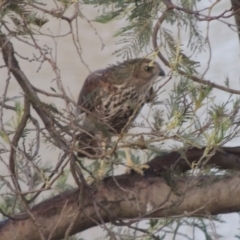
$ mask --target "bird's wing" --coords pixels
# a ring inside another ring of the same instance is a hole
[[[107,87],[106,77],[106,71],[107,70],[103,69],[94,72],[90,74],[89,75],[86,79],[79,95],[78,101],[78,105],[89,111],[93,111],[93,109],[96,105],[101,103],[99,92],[100,91]],[[80,108],[79,113],[83,112]]]

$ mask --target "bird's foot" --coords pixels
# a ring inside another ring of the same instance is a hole
[[[95,181],[97,180],[91,177],[88,177],[87,180],[86,179],[88,185],[90,189],[91,194],[94,194],[95,193],[98,186],[98,181]]]
[[[86,181],[90,189],[90,191],[92,194],[95,193],[96,190],[99,184],[104,177],[105,176],[97,176],[99,175],[95,176],[91,177],[92,176],[87,177]]]
[[[126,170],[126,174],[131,174],[132,170],[133,171],[141,175],[144,175],[144,171],[145,169],[149,169],[150,167],[149,165],[145,164],[138,165],[132,164],[130,165],[128,165]]]
[[[97,172],[98,173],[93,174],[93,175],[88,177],[86,180],[86,181],[90,188],[92,193],[94,193],[96,190],[98,186],[101,181],[105,176],[106,172],[105,170],[106,164],[104,160],[101,160],[100,167]]]
[[[126,174],[131,174],[132,171],[134,171],[139,174],[142,175],[144,175],[144,169],[146,169],[150,168],[150,166],[146,164],[136,165],[132,160],[128,149],[125,148],[126,162],[127,169],[126,170]]]
[[[91,184],[99,183],[103,178],[104,177],[92,176],[94,177],[90,176],[88,177],[87,177],[86,181],[89,186],[93,185]]]

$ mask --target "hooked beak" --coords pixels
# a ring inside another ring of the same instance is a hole
[[[165,76],[165,73],[161,68],[158,76]]]

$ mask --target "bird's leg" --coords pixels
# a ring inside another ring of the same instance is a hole
[[[133,162],[131,158],[129,149],[128,148],[124,148],[126,159],[126,174],[130,174],[132,170],[139,174],[144,175],[144,169],[148,169],[149,167],[149,165],[145,164],[138,165]],[[125,139],[127,135],[124,135],[122,139],[123,140]]]
[[[100,160],[100,166],[97,171],[93,176],[94,177],[89,177],[87,180],[88,184],[93,186],[95,185],[104,178],[106,173],[106,169],[108,165],[107,160],[106,162],[106,158]],[[101,145],[102,151],[105,151],[106,149],[106,143],[105,141],[101,141]]]
[[[134,164],[134,163],[131,158],[130,156],[129,149],[125,148],[124,148],[126,159],[126,173],[129,174],[131,173],[131,169],[132,170],[139,174],[144,175],[144,169],[148,169],[149,167],[149,165],[144,164],[138,165]]]
[[[94,185],[103,179],[105,175],[105,170],[106,166],[105,166],[106,164],[103,158],[102,160],[101,158],[100,162],[100,166],[96,173],[93,174],[93,177],[89,176],[87,179],[87,183],[90,185]]]

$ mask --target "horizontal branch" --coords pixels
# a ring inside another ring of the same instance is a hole
[[[240,211],[240,178],[236,176],[231,176],[218,178],[215,176],[185,177],[177,178],[173,181],[167,184],[163,177],[150,173],[143,177],[136,174],[118,176],[114,178],[109,177],[103,180],[98,187],[94,195],[83,194],[84,198],[79,200],[80,196],[79,190],[75,189],[58,195],[43,202],[33,207],[32,212],[37,222],[42,227],[46,240],[50,234],[53,239],[61,239],[72,223],[71,234],[74,234],[95,226],[110,222],[124,225],[129,218],[132,222],[153,217],[158,218],[173,216],[177,217],[200,216],[208,214],[217,214],[235,212]],[[17,235],[19,240],[40,239],[35,227],[30,219],[24,219],[24,213],[21,221],[6,220],[0,224],[0,232],[1,240],[6,240],[13,239]],[[234,148],[225,148],[210,158],[209,162],[215,163],[221,167],[234,168],[240,169],[240,147]],[[176,151],[174,152],[154,159],[147,164],[157,167],[158,173],[167,166],[170,166],[168,162],[176,163],[176,160],[186,171],[186,167]],[[185,153],[191,161],[196,160],[203,153],[204,149],[191,149]],[[77,222],[71,223],[78,213]],[[231,166],[227,166],[227,161]]]
[[[193,164],[198,162],[203,155],[206,149],[205,147],[199,148],[194,147],[190,149],[183,149],[178,151],[174,151],[162,156],[158,156],[151,160],[147,164],[151,167],[145,174],[153,172],[157,174],[160,174],[167,169],[179,170],[180,172],[184,172],[191,169]],[[236,170],[240,170],[240,147],[223,147],[215,151],[211,157],[209,153],[207,158],[203,159],[204,166],[215,166],[220,169],[228,170],[232,169]]]

